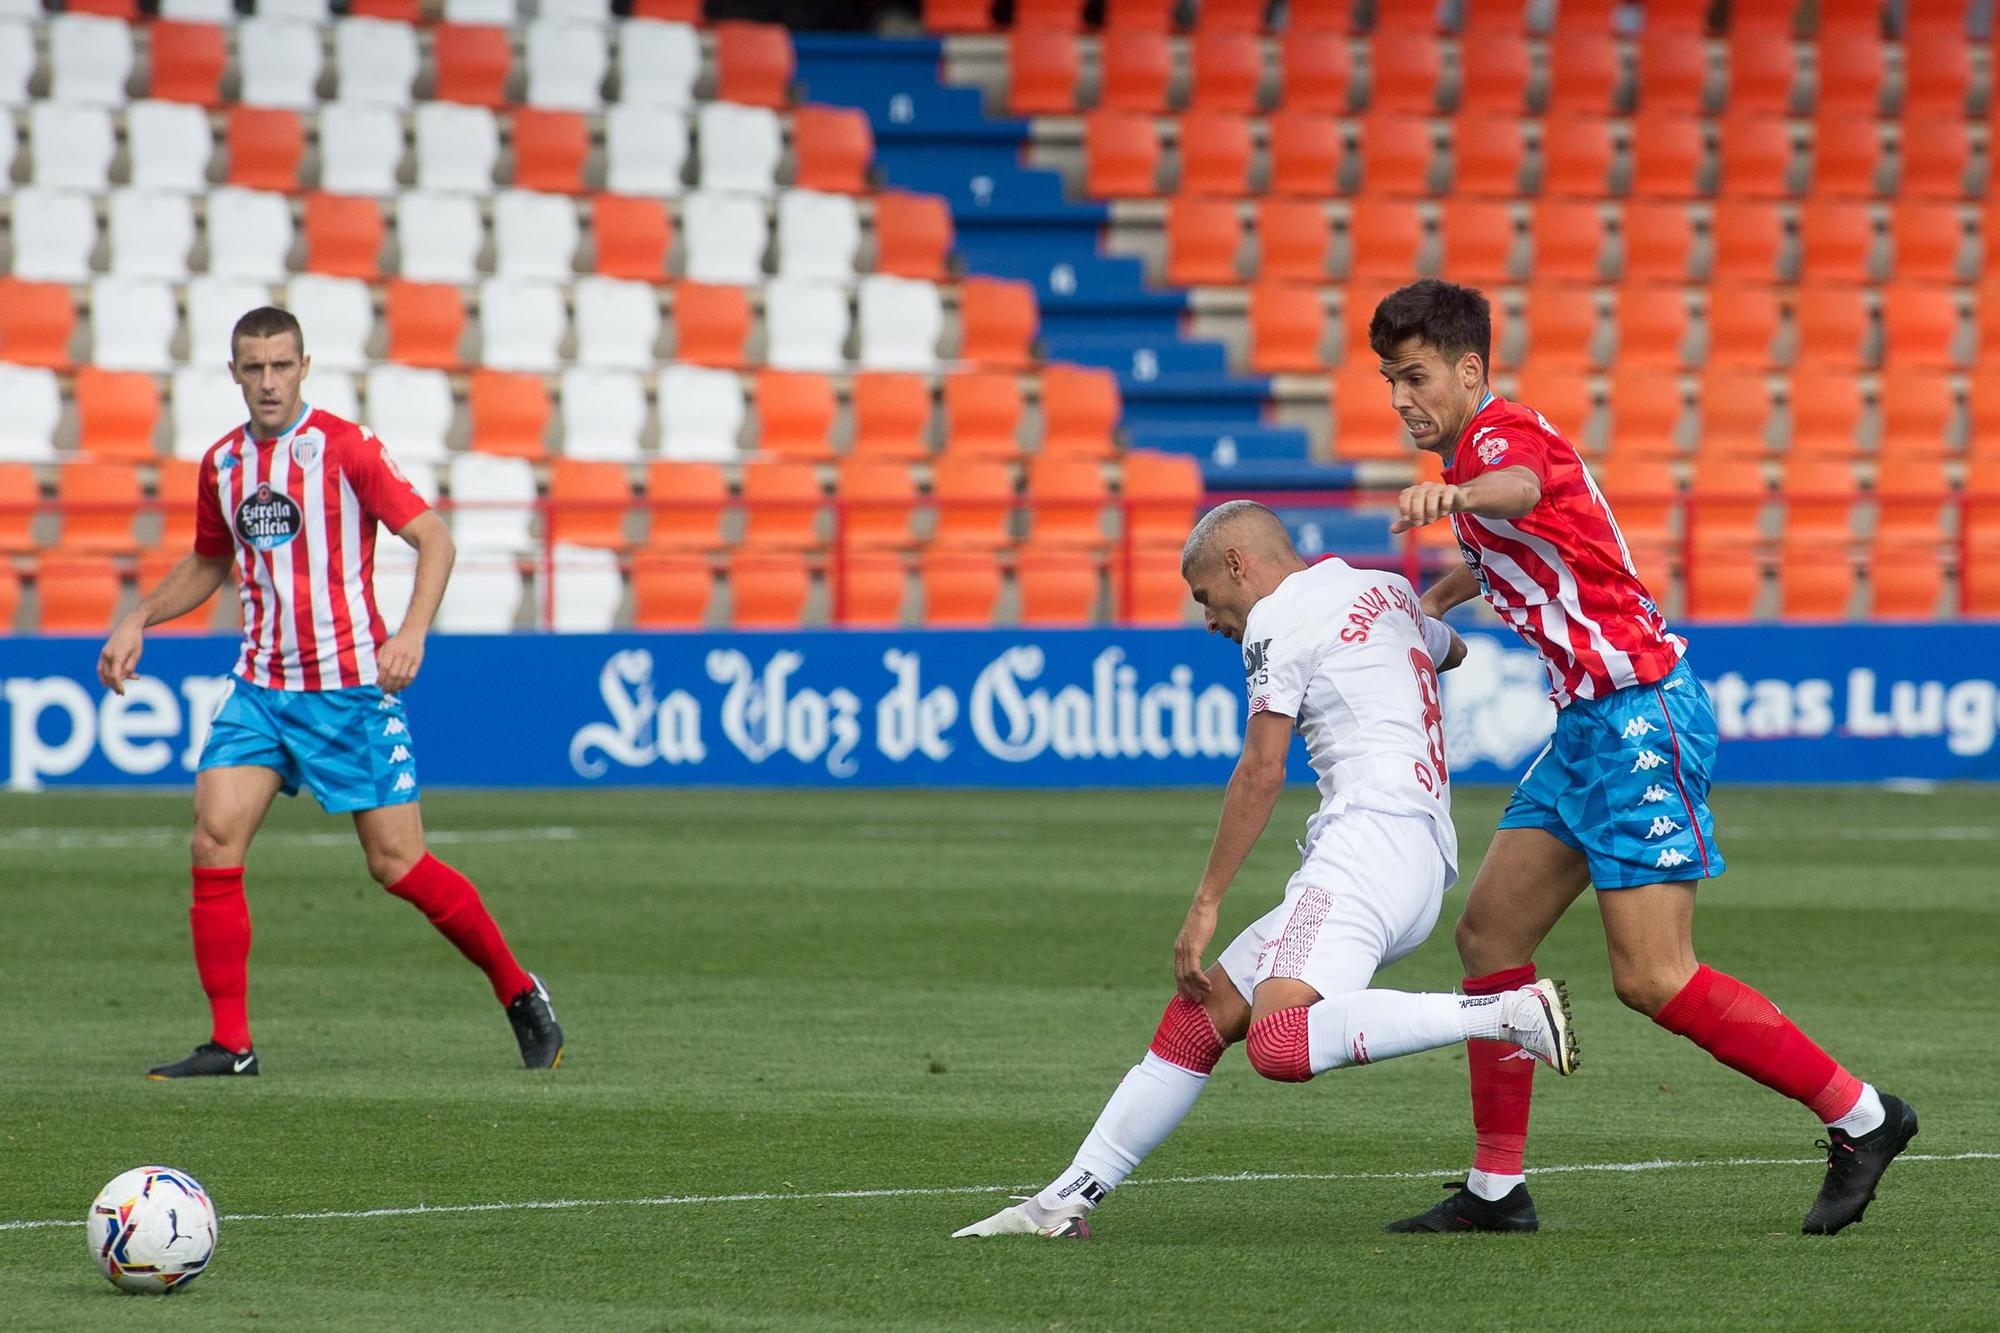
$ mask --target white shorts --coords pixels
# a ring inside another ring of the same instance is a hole
[[[1348,808],[1325,821],[1288,884],[1282,903],[1244,930],[1224,951],[1218,960],[1247,1003],[1260,983],[1274,977],[1300,980],[1324,997],[1365,989],[1378,969],[1411,953],[1429,936],[1438,918],[1449,879],[1447,862],[1426,817]]]

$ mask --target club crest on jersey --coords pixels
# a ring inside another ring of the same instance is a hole
[[[1478,456],[1482,464],[1490,466],[1506,455],[1509,445],[1506,438],[1498,435],[1479,439],[1476,447]]]
[[[270,551],[291,542],[300,532],[302,525],[302,512],[298,504],[285,494],[265,483],[260,485],[237,506],[234,519],[236,534],[243,543],[257,550]]]
[[[291,445],[291,455],[294,463],[302,469],[310,468],[319,459],[325,444],[325,438],[321,432],[313,430],[299,433],[294,439]]]

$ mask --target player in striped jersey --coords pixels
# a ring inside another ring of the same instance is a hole
[[[1430,278],[1394,292],[1377,306],[1369,331],[1395,409],[1417,445],[1444,460],[1443,481],[1413,485],[1401,493],[1398,532],[1449,517],[1465,561],[1424,594],[1424,610],[1434,617],[1479,594],[1542,657],[1558,712],[1554,738],[1522,778],[1469,892],[1456,934],[1469,995],[1510,990],[1534,979],[1533,952],[1569,905],[1593,882],[1605,929],[1615,989],[1625,1003],[1744,1074],[1804,1104],[1828,1126],[1829,1169],[1802,1229],[1829,1235],[1861,1217],[1881,1175],[1918,1130],[1914,1110],[1848,1073],[1753,987],[1696,961],[1691,934],[1696,884],[1724,870],[1706,798],[1718,734],[1707,696],[1634,568],[1607,503],[1574,447],[1538,412],[1495,396],[1487,382],[1492,323],[1487,300],[1474,290]],[[1392,1231],[1534,1230],[1538,1224],[1522,1173],[1533,1067],[1496,1042],[1469,1043],[1476,1149],[1470,1179],[1438,1207],[1388,1227]]]
[[[198,973],[211,1006],[212,1036],[186,1059],[149,1070],[153,1079],[259,1073],[247,1017],[247,964],[252,933],[242,879],[245,855],[276,794],[308,788],[328,813],[351,813],[370,873],[390,893],[412,903],[485,975],[510,1019],[525,1066],[552,1069],[562,1058],[563,1036],[541,982],[520,967],[472,883],[425,846],[411,736],[399,694],[420,672],[428,628],[440,602],[456,554],[447,527],[415,491],[370,430],[306,405],[301,392],[309,367],[299,322],[288,312],[267,306],[245,314],[233,330],[231,371],[243,391],[250,419],[209,448],[201,464],[194,550],[117,623],[99,658],[101,682],[118,693],[136,673],[146,628],[194,610],[235,572],[243,611],[243,644],[230,689],[208,731],[197,772],[190,918]],[[383,524],[417,551],[415,589],[402,625],[390,634],[372,593],[376,524]]]

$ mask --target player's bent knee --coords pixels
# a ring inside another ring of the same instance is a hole
[[[1310,1060],[1306,1006],[1296,1006],[1269,1014],[1250,1025],[1245,1049],[1250,1065],[1264,1078],[1282,1082],[1303,1082],[1313,1077]]]
[[[1630,1008],[1649,1017],[1657,1015],[1686,984],[1688,978],[1671,972],[1637,969],[1630,971],[1614,971],[1613,980],[1614,990],[1620,1001]]]
[[[1168,1005],[1149,1048],[1152,1053],[1162,1059],[1198,1074],[1210,1074],[1228,1044],[1208,1010],[1201,1004],[1189,1000],[1177,993]]]
[[[420,854],[415,857],[392,853],[370,851],[367,855],[367,864],[370,875],[383,889],[389,889],[403,881],[422,858]]]

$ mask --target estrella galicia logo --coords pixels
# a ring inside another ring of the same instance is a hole
[[[263,483],[240,503],[235,514],[235,532],[243,543],[257,550],[268,551],[288,543],[298,535],[302,525],[302,514],[298,505],[288,496]]]
[[[1254,685],[1268,683],[1267,659],[1268,650],[1272,640],[1268,639],[1244,644],[1244,664],[1246,684]]]

